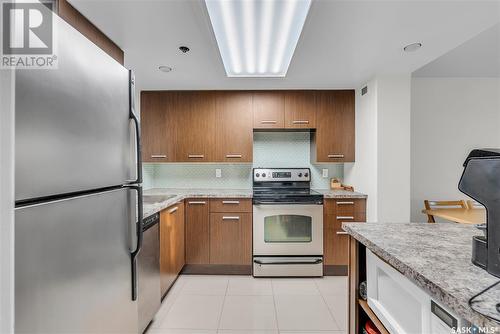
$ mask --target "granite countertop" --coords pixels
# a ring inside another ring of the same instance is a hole
[[[152,188],[144,191],[144,196],[143,203],[144,209],[143,218],[147,217],[164,209],[186,198],[252,198],[252,189],[185,189],[163,188]],[[366,198],[367,196],[361,193],[342,190],[314,190],[324,195],[324,198]],[[169,196],[162,200],[147,198],[149,196]]]
[[[143,191],[143,205],[144,209],[143,216],[145,218],[166,208],[186,198],[252,198],[252,189],[192,189],[154,188]],[[173,196],[162,201],[150,201],[147,197],[152,195],[155,196]]]
[[[368,195],[353,191],[342,190],[322,189],[312,189],[324,195],[324,198],[340,198],[338,199],[345,198],[367,198],[367,196]]]
[[[451,223],[439,223],[435,224],[421,223],[344,223],[342,227],[345,231],[428,293],[436,300],[445,305],[461,317],[478,326],[491,326],[495,328],[496,332],[500,331],[500,324],[476,312],[468,306],[468,299],[499,280],[482,269],[471,263],[472,245],[471,237],[480,233],[474,226]],[[500,313],[496,311],[495,306],[500,300],[500,286],[497,286],[479,298],[480,302],[473,307],[492,317],[500,318]]]

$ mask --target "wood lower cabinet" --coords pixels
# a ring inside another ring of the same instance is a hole
[[[272,129],[276,128],[280,129],[285,127],[285,97],[283,92],[279,91],[259,91],[253,93],[253,127],[256,129]]]
[[[313,132],[311,138],[311,160],[313,163],[330,162],[355,162],[355,99],[354,90],[347,90],[345,91],[317,91],[316,96],[316,132]]]
[[[162,296],[166,293],[177,277],[185,263],[185,228],[184,207],[184,203],[180,202],[164,210],[160,214],[160,283]]]
[[[285,108],[284,107],[285,114],[285,128],[296,129],[312,129],[316,128],[316,95],[314,91],[288,91],[284,93],[285,99],[284,98]]]
[[[252,253],[252,213],[210,213],[210,264],[239,265],[251,265]]]
[[[362,222],[366,221],[366,199],[352,199],[347,198],[343,199],[326,199],[324,205],[324,269],[325,275],[347,275],[349,244],[349,237],[342,229],[342,222]]]
[[[208,199],[192,198],[185,200],[185,216],[186,230],[185,243],[186,264],[209,264],[209,253],[210,249],[209,230],[209,204]]]
[[[223,162],[253,162],[253,129],[252,124],[253,120],[252,113],[252,94],[249,92],[222,92],[217,92],[216,99],[215,150],[215,160]]]

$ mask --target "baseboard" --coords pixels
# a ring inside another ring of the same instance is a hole
[[[187,264],[182,268],[181,274],[185,274],[187,275],[191,274],[214,275],[252,275],[252,265],[228,265],[206,264]]]
[[[325,265],[323,269],[323,272],[324,276],[348,276],[348,266],[346,265]]]

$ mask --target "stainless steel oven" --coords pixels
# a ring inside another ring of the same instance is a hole
[[[310,190],[310,169],[254,169],[253,228],[253,276],[322,276],[323,270],[323,196]]]

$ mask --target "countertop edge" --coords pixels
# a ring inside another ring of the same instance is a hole
[[[356,224],[354,223],[343,223],[342,228],[351,236],[370,250],[380,258],[389,264],[399,272],[406,277],[420,288],[425,291],[438,301],[442,303],[455,312],[459,316],[472,323],[478,326],[494,326],[498,330],[500,325],[493,322],[469,308],[464,308],[460,301],[437,285],[425,276],[415,271],[409,266],[403,262],[382,249],[377,245],[354,230],[350,228],[349,224]]]
[[[144,191],[147,192],[163,192],[166,194],[171,194],[175,196],[163,202],[151,203],[144,203],[144,209],[143,218],[153,215],[187,198],[253,198],[251,189],[231,192],[231,190],[221,189],[201,191],[185,189],[170,189],[154,188]],[[343,199],[347,198],[358,199],[366,199],[367,195],[360,193],[341,190],[321,190],[312,189],[321,193],[325,199]],[[175,194],[176,191],[185,192],[181,194]]]

